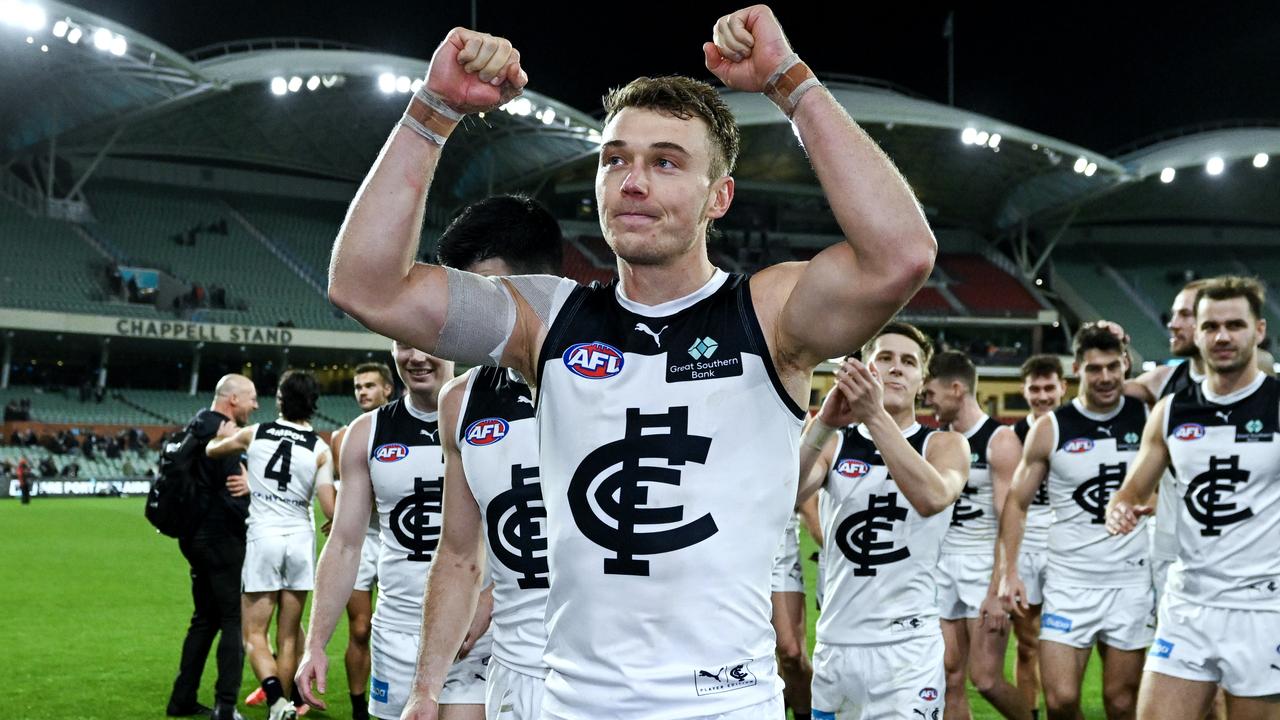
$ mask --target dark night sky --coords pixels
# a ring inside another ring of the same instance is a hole
[[[1062,9],[1059,3],[1025,3],[1026,9],[958,9],[956,16],[956,105],[1104,152],[1156,133],[1199,123],[1240,119],[1280,120],[1280,11],[1273,3],[1238,4],[1226,12],[1204,4],[1149,11],[1124,4]],[[601,91],[639,75],[677,72],[710,79],[701,61],[701,46],[717,17],[740,6],[723,2],[518,3],[478,0],[478,28],[509,37],[521,51],[533,89],[591,113],[598,109]],[[450,27],[470,23],[470,3],[463,0],[415,2],[278,2],[270,0],[80,0],[79,6],[128,25],[181,52],[221,41],[270,36],[305,36],[339,40],[426,59]],[[885,79],[941,102],[946,100],[946,45],[941,35],[946,8],[832,10],[833,2],[774,5],[795,49],[816,71]]]

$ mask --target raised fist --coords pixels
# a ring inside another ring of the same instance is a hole
[[[706,67],[731,89],[749,92],[762,92],[771,75],[792,51],[779,23],[767,5],[755,5],[722,17],[716,23],[713,30],[713,41],[703,44]]]
[[[520,54],[507,39],[460,28],[454,28],[434,52],[425,87],[459,113],[469,113],[491,110],[520,95],[528,80],[527,75],[520,66]]]

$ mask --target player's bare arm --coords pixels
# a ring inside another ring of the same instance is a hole
[[[1112,496],[1105,516],[1107,531],[1113,534],[1127,534],[1136,527],[1141,517],[1153,514],[1156,509],[1150,503],[1150,499],[1158,486],[1160,478],[1171,463],[1164,435],[1165,418],[1171,398],[1167,397],[1160,401],[1148,417],[1138,453],[1122,485]]]
[[[1054,435],[1053,420],[1045,415],[1035,422],[1028,433],[1021,458],[1013,474],[1013,479],[999,514],[999,528],[994,557],[992,582],[996,585],[999,598],[1006,610],[1020,615],[1029,606],[1025,587],[1019,575],[1017,560],[1025,531],[1027,512],[1049,470],[1049,459],[1053,449]]]
[[[220,435],[209,441],[206,447],[206,456],[216,459],[242,454],[246,452],[256,431],[257,424],[237,429],[230,435]],[[224,429],[231,421],[222,424]]]
[[[1022,444],[1011,427],[1005,426],[998,429],[993,435],[988,448],[987,457],[991,472],[993,492],[993,508],[998,520],[1010,489],[1015,471],[1021,459],[1022,451]]]
[[[838,442],[836,432],[853,422],[855,417],[844,395],[834,385],[824,400],[817,414],[807,422],[801,436],[799,479],[796,502],[798,506],[802,505],[824,485],[831,467]]]
[[[490,110],[519,95],[527,81],[518,52],[506,39],[455,27],[435,51],[421,96],[415,95],[405,120],[392,132],[356,196],[334,244],[331,259],[328,290],[331,301],[373,331],[435,354],[448,313],[450,293],[446,270],[438,266],[415,262],[427,195],[446,138],[463,114]],[[523,352],[531,342],[512,334],[511,351]],[[511,364],[522,372],[532,366],[532,358],[515,358]],[[529,322],[516,322],[516,334],[528,329]]]
[[[315,484],[316,489],[315,494],[316,501],[327,520],[331,521],[334,515],[336,503],[336,492],[334,488],[334,464],[331,451],[327,449],[317,457],[317,470]]]
[[[917,512],[927,517],[948,509],[957,499],[968,479],[970,449],[967,441],[960,433],[940,432],[931,437],[924,458],[909,444],[898,424],[884,407],[884,389],[878,374],[870,367],[850,357],[837,372],[836,389],[843,394],[857,419],[866,427],[895,483]]]
[[[480,590],[484,558],[482,521],[477,503],[468,484],[457,442],[457,433],[468,374],[450,380],[440,392],[439,426],[445,461],[443,516],[440,542],[430,571],[424,604],[421,640],[413,686],[402,716],[405,720],[434,720],[437,716],[437,703],[449,669],[475,616]]]
[[[325,649],[344,610],[354,587],[372,504],[373,490],[366,459],[361,449],[368,446],[371,414],[365,414],[352,423],[343,440],[349,452],[343,453],[342,484],[338,492],[338,500],[329,540],[325,544],[318,563],[305,651],[295,676],[296,686],[306,703],[321,709],[327,707],[316,695],[326,693],[328,661]]]
[[[829,247],[808,263],[790,263],[769,268],[752,278],[752,296],[771,351],[790,391],[804,384],[811,369],[824,359],[855,351],[908,301],[929,277],[938,246],[911,189],[884,153],[823,87],[817,86],[800,94],[793,109],[784,98],[781,105],[791,116],[847,242]],[[703,44],[707,68],[730,88],[747,92],[766,92],[775,73],[793,60],[793,51],[771,9],[759,4],[720,18],[714,27],[713,42]],[[798,76],[806,69],[796,66],[787,74]],[[791,88],[785,78],[772,87]]]

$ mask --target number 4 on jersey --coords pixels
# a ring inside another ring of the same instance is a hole
[[[286,492],[291,478],[290,465],[293,444],[287,440],[281,440],[275,452],[268,461],[264,470],[264,478],[277,481],[277,491]]]

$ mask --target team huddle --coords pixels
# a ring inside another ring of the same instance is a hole
[[[892,318],[928,278],[938,248],[913,194],[891,163],[795,55],[768,7],[755,6],[721,18],[704,50],[707,68],[732,90],[764,93],[792,121],[846,239],[805,262],[776,265],[749,276],[720,271],[707,259],[707,226],[730,210],[740,133],[729,108],[710,85],[681,77],[641,78],[609,93],[595,184],[602,233],[618,257],[618,282],[587,287],[557,276],[561,238],[556,220],[527,198],[496,197],[466,207],[440,238],[438,265],[415,262],[427,190],[447,137],[465,114],[488,111],[517,96],[529,79],[508,40],[455,28],[435,52],[428,75],[355,198],[332,252],[330,299],[370,329],[393,340],[393,362],[407,393],[392,399],[390,370],[364,365],[354,378],[363,413],[327,446],[305,423],[315,404],[304,373],[281,380],[281,419],[223,434],[209,454],[248,452],[252,502],[244,577],[246,644],[274,720],[296,716],[291,690],[321,709],[329,664],[324,650],[345,607],[353,630],[346,666],[354,700],[368,681],[368,714],[384,719],[783,719],[787,705],[797,718],[967,718],[966,679],[1007,718],[1033,718],[1042,686],[1049,718],[1080,718],[1080,683],[1092,648],[1102,656],[1107,717],[1204,719],[1220,686],[1230,718],[1280,718],[1280,560],[1277,555],[1280,387],[1256,368],[1254,346],[1265,333],[1260,287],[1246,279],[1220,278],[1189,288],[1175,301],[1174,352],[1190,360],[1128,381],[1128,341],[1115,323],[1088,324],[1074,337],[1079,396],[1064,405],[1065,375],[1056,358],[1034,357],[1022,370],[1032,416],[1011,428],[987,416],[976,401],[977,370],[963,353],[936,353],[921,330]],[[804,624],[796,577],[795,512],[807,509],[821,544],[820,617],[812,669],[804,652]],[[813,369],[828,358],[845,358],[817,415],[805,424]],[[332,519],[330,536],[313,571],[312,494]],[[1002,674],[1011,626],[1020,644],[1016,684]],[[306,590],[316,589],[307,637],[295,630]],[[280,603],[277,655],[266,646],[266,623]],[[915,422],[919,399],[939,417],[937,431]],[[454,378],[454,362],[473,368]]]

